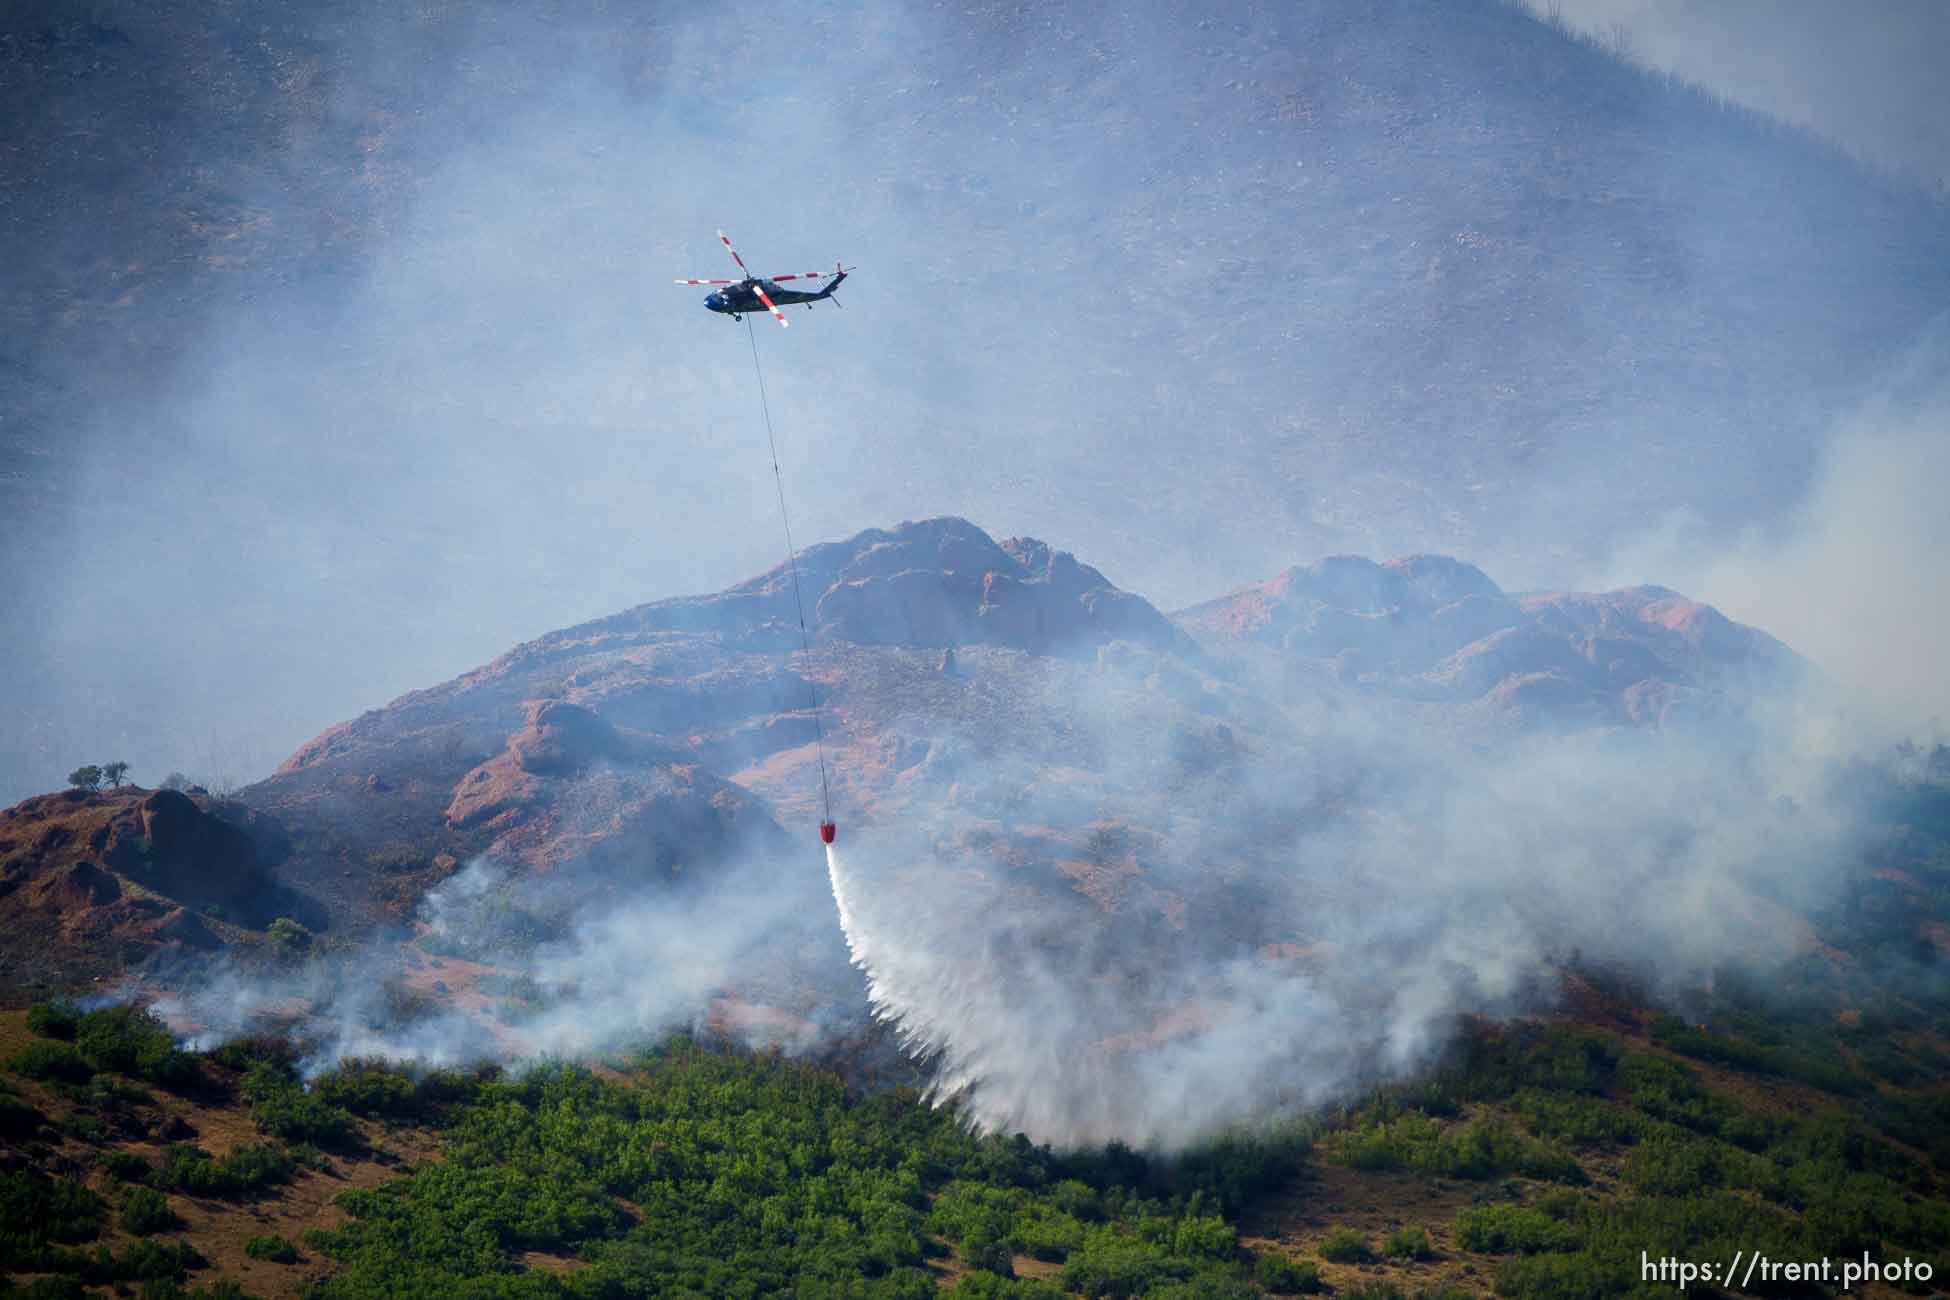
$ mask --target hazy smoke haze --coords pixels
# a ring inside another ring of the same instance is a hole
[[[1885,372],[1872,395],[1839,425],[1826,446],[1814,487],[1806,499],[1773,525],[1720,540],[1693,515],[1677,512],[1638,541],[1624,545],[1608,570],[1592,580],[1604,586],[1657,580],[1715,605],[1736,619],[1766,628],[1812,658],[1871,707],[1891,734],[1940,741],[1950,720],[1950,678],[1943,673],[1941,648],[1948,628],[1942,595],[1950,564],[1950,512],[1945,509],[1945,489],[1950,486],[1950,340],[1941,326]]]
[[[1950,11],[1931,0],[1880,0],[1871,7],[1836,6],[1817,0],[1718,0],[1714,3],[1658,3],[1653,0],[1527,0],[1539,15],[1553,14],[1602,43],[1622,47],[1627,57],[1674,73],[1729,98],[1811,128],[1881,166],[1909,173],[1931,187],[1950,185],[1950,117],[1940,69],[1950,53]]]
[[[796,523],[805,540],[945,512],[1056,541],[1168,608],[1330,551],[1461,553],[1516,584],[1563,585],[1670,507],[1698,514],[1710,545],[1801,509],[1833,415],[1860,397],[1858,360],[1888,358],[1943,280],[1943,213],[1919,195],[1883,196],[1834,156],[1646,85],[1506,5],[1081,9],[876,14],[835,7],[609,11],[302,5],[152,11],[108,1],[10,10],[6,67],[21,135],[8,190],[28,255],[5,270],[23,331],[0,348],[8,383],[34,381],[30,432],[5,431],[8,483],[61,487],[6,534],[0,799],[48,788],[78,762],[126,757],[136,778],[253,779],[328,724],[488,659],[519,639],[661,595],[713,590],[774,563],[779,545],[745,338],[672,278],[726,274],[718,226],[765,272],[859,264],[843,301],[761,333]],[[1771,25],[1811,49],[1832,23],[1805,6]],[[1913,34],[1904,8],[1855,25],[1889,40]],[[117,172],[110,147],[127,136],[151,162]],[[1808,400],[1769,398],[1786,375],[1813,386]],[[1941,124],[1920,98],[1896,115]]]

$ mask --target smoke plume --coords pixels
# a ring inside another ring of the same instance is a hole
[[[1428,1064],[1468,1015],[1501,1016],[1551,1007],[1564,965],[1625,971],[1671,994],[1733,967],[1767,971],[1813,950],[1813,935],[1797,917],[1825,896],[1855,826],[1844,803],[1827,795],[1821,762],[1776,746],[1788,729],[1743,735],[1739,729],[1542,736],[1489,753],[1379,714],[1307,716],[1312,733],[1275,761],[1233,771],[1220,783],[1155,783],[1131,791],[1168,830],[1110,864],[1124,893],[1096,905],[973,848],[950,801],[917,825],[856,837],[827,856],[832,889],[853,961],[866,973],[872,1008],[936,1068],[936,1097],[961,1096],[978,1124],[1065,1144],[1121,1140],[1166,1149],[1297,1106],[1316,1106]],[[1107,750],[1142,754],[1147,726],[1123,727],[1099,694],[1094,719]],[[1315,784],[1359,769],[1366,794],[1339,805]],[[1256,744],[1271,748],[1279,722],[1252,718]],[[1304,763],[1306,749],[1331,758],[1332,774]],[[1162,916],[1145,911],[1143,891],[1165,900]]]

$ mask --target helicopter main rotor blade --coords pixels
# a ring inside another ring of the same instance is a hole
[[[717,231],[718,236],[732,258],[742,272],[749,276],[749,270],[743,262],[741,257],[725,233],[721,229]]]
[[[777,307],[765,292],[763,288],[755,284],[752,289],[782,327],[789,327],[789,323]]]
[[[805,273],[793,273],[764,277],[762,278],[773,281],[793,280],[803,278],[827,278],[835,274],[827,272],[809,272]]]
[[[681,285],[725,285],[738,283],[738,281],[726,279],[679,279],[674,282]]]

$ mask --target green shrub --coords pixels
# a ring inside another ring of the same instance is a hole
[[[1653,1195],[1676,1195],[1728,1185],[1740,1186],[1738,1151],[1713,1140],[1670,1131],[1651,1135],[1629,1154],[1623,1170],[1625,1180],[1639,1191]]]
[[[1282,1254],[1262,1254],[1255,1264],[1255,1276],[1263,1288],[1277,1294],[1315,1294],[1323,1288],[1318,1266],[1310,1260],[1297,1260]]]
[[[154,1174],[154,1167],[146,1158],[134,1152],[123,1150],[112,1150],[104,1154],[102,1161],[103,1170],[113,1178],[128,1183],[146,1185]]]
[[[243,1288],[242,1284],[228,1278],[217,1278],[207,1285],[194,1288],[183,1294],[186,1300],[256,1300],[253,1296]],[[143,1300],[150,1300],[146,1292]]]
[[[283,1264],[296,1263],[300,1257],[296,1245],[280,1235],[271,1234],[250,1237],[245,1244],[245,1253],[252,1258]]]
[[[953,1287],[938,1294],[958,1300],[1066,1300],[1066,1292],[1046,1281],[1031,1279],[1007,1279],[991,1272],[976,1271],[964,1274]]]
[[[1357,1281],[1338,1293],[1340,1300],[1405,1300],[1404,1295],[1399,1285],[1392,1282],[1381,1280]]]
[[[1690,1025],[1668,1014],[1655,1021],[1652,1031],[1653,1039],[1684,1055],[1715,1062],[1745,1072],[1773,1074],[1797,1080],[1842,1096],[1860,1096],[1873,1090],[1873,1084],[1838,1061],[1834,1054],[1785,1046],[1759,1045],[1731,1035],[1717,1035]]]
[[[1243,1134],[1228,1134],[1213,1138],[1183,1153],[1159,1171],[1169,1180],[1169,1192],[1179,1195],[1203,1194],[1224,1213],[1236,1214],[1255,1198],[1291,1180],[1299,1161],[1312,1146],[1314,1127],[1311,1123],[1294,1123],[1268,1131]],[[1151,1194],[1161,1194],[1167,1189],[1161,1187]]]
[[[1063,1262],[1082,1242],[1084,1231],[1083,1223],[1071,1215],[1037,1206],[1018,1214],[1011,1223],[1011,1236],[1022,1252],[1044,1262]]]
[[[1576,1250],[1581,1242],[1581,1234],[1572,1226],[1537,1209],[1508,1203],[1471,1208],[1459,1215],[1456,1224],[1456,1243],[1462,1250],[1480,1253],[1534,1253]]]
[[[65,999],[52,999],[37,1002],[30,1007],[27,1016],[27,1027],[36,1034],[48,1038],[70,1041],[75,1037],[80,1011],[73,1003]]]
[[[1582,1252],[1538,1254],[1510,1259],[1500,1264],[1495,1273],[1496,1294],[1515,1300],[1601,1300],[1606,1297],[1646,1294],[1632,1289],[1638,1279],[1637,1256],[1632,1257],[1632,1269],[1624,1269],[1618,1259]]]
[[[0,1138],[17,1142],[31,1138],[46,1121],[45,1116],[37,1109],[16,1096],[0,1092]]]
[[[987,1271],[1003,1277],[1014,1277],[1013,1254],[1008,1242],[998,1240],[985,1230],[978,1230],[969,1235],[962,1245],[963,1258],[968,1268]]]
[[[33,1079],[78,1084],[86,1083],[95,1074],[95,1069],[72,1044],[50,1040],[29,1043],[14,1053],[7,1061],[6,1069]]]
[[[144,1236],[178,1227],[182,1221],[172,1209],[163,1195],[152,1188],[138,1185],[130,1187],[124,1195],[119,1220],[123,1229],[137,1236]]]
[[[1330,1230],[1317,1249],[1321,1258],[1337,1263],[1362,1263],[1371,1261],[1374,1256],[1367,1240],[1360,1232],[1348,1226],[1336,1226]]]
[[[254,1066],[263,1064],[289,1079],[297,1079],[299,1054],[296,1047],[286,1039],[268,1034],[252,1034],[228,1040],[208,1052],[209,1059],[229,1069],[247,1073]]]
[[[1403,1260],[1428,1260],[1435,1254],[1429,1234],[1421,1226],[1409,1225],[1397,1229],[1384,1240],[1383,1253],[1388,1259]]]
[[[450,1068],[430,1071],[419,1078],[415,1084],[418,1096],[418,1105],[423,1113],[433,1108],[468,1102],[474,1099],[483,1085],[498,1077],[498,1067],[491,1064],[483,1064],[470,1071]]]
[[[327,1146],[342,1145],[352,1133],[351,1115],[341,1107],[329,1104],[323,1097],[311,1092],[269,1063],[260,1062],[249,1068],[244,1083],[244,1091],[251,1101],[254,1116],[260,1128],[269,1135],[291,1141],[309,1142]]]
[[[206,1261],[186,1242],[161,1242],[141,1238],[118,1253],[112,1253],[105,1247],[83,1250],[53,1252],[45,1262],[51,1271],[79,1275],[83,1281],[96,1286],[165,1280],[180,1283],[189,1269],[200,1266]]]
[[[181,1087],[194,1077],[193,1058],[178,1047],[173,1033],[149,1009],[131,1004],[102,1007],[83,1014],[77,1023],[75,1045],[98,1069],[136,1076],[167,1087]]]
[[[1482,1180],[1516,1172],[1555,1181],[1582,1182],[1586,1176],[1569,1153],[1550,1144],[1526,1139],[1500,1123],[1482,1120],[1444,1127],[1418,1113],[1393,1114],[1384,1107],[1371,1109],[1361,1126],[1334,1135],[1327,1143],[1331,1155],[1350,1167],[1371,1171],[1409,1170],[1433,1176]]]
[[[1134,1235],[1107,1226],[1089,1231],[1083,1245],[1066,1262],[1060,1279],[1063,1289],[1090,1297],[1122,1297],[1148,1294],[1170,1283],[1189,1279],[1195,1271],[1191,1263],[1173,1258],[1165,1250]]]
[[[1104,1216],[1102,1200],[1097,1191],[1085,1183],[1075,1179],[1063,1179],[1048,1189],[1048,1198],[1054,1208],[1082,1222],[1100,1221]]]
[[[1224,1259],[1231,1258],[1236,1251],[1236,1233],[1233,1227],[1221,1217],[1187,1215],[1178,1221],[1171,1239],[1172,1253],[1189,1258]]]
[[[240,1147],[218,1160],[194,1145],[172,1144],[163,1148],[161,1163],[152,1176],[155,1187],[207,1196],[238,1197],[289,1181],[295,1165],[290,1156],[272,1144],[257,1144]]]
[[[400,1119],[413,1118],[421,1113],[421,1096],[412,1079],[399,1067],[379,1059],[348,1059],[313,1080],[311,1091],[320,1102],[359,1115]]]
[[[61,1117],[58,1126],[61,1132],[74,1139],[90,1145],[99,1145],[106,1140],[107,1130],[101,1117],[86,1110],[76,1108]]]
[[[313,935],[309,929],[290,917],[278,917],[266,928],[266,936],[274,951],[285,957],[294,958],[309,951],[313,942]]]
[[[15,1270],[34,1266],[44,1248],[54,1243],[71,1243],[91,1240],[99,1234],[104,1207],[101,1198],[81,1183],[66,1179],[54,1180],[26,1171],[0,1174],[0,1270]]]
[[[1645,1123],[1641,1117],[1599,1098],[1550,1092],[1535,1088],[1525,1088],[1514,1094],[1511,1104],[1528,1129],[1537,1136],[1571,1143],[1576,1146],[1608,1149],[1638,1141]]]

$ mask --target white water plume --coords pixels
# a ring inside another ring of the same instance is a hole
[[[1814,898],[1850,831],[1848,818],[1800,781],[1806,766],[1736,755],[1699,737],[1549,737],[1491,760],[1440,762],[1392,787],[1392,806],[1314,820],[1289,840],[1267,824],[1254,861],[1238,859],[1186,790],[1171,797],[1181,828],[1125,867],[1136,886],[1193,900],[1170,922],[1134,906],[1083,897],[1067,878],[964,850],[946,808],[828,856],[829,881],[852,959],[865,973],[873,1012],[935,1070],[934,1100],[958,1099],[977,1126],[1068,1146],[1115,1141],[1170,1151],[1227,1128],[1330,1103],[1429,1065],[1469,1015],[1499,1018],[1550,1007],[1566,963],[1629,971],[1671,992],[1732,966],[1771,967],[1808,948],[1809,934],[1785,904]]]

